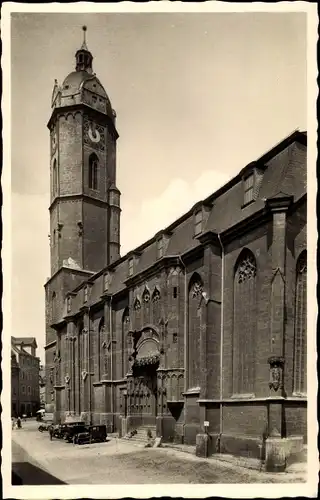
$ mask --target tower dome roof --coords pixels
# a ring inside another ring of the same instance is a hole
[[[90,74],[85,71],[73,71],[66,77],[62,85],[62,95],[68,95],[77,93],[82,88],[86,88],[90,90],[93,88],[95,93],[105,98],[109,97],[108,96],[104,88],[99,80],[95,74]]]
[[[84,35],[84,40],[82,46],[76,53],[76,66],[75,70],[68,74],[60,88],[55,84],[52,100],[55,106],[71,104],[78,102],[84,102],[108,114],[114,122],[115,117],[115,113],[112,108],[111,103],[103,86],[92,69],[92,63],[93,57],[87,46],[85,37],[86,27],[83,27]],[[55,100],[56,95],[59,90],[59,101]]]

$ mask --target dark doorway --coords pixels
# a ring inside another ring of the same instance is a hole
[[[134,409],[134,414],[141,416],[141,424],[156,425],[156,419],[158,411],[157,376],[157,371],[156,373],[157,365],[155,364],[146,364],[146,365],[134,367],[133,373],[135,390]]]

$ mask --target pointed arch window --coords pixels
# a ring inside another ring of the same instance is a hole
[[[52,319],[55,320],[56,318],[56,293],[57,292],[53,291],[52,296]]]
[[[98,188],[98,177],[99,161],[96,155],[92,154],[89,159],[89,188],[95,190],[99,189]]]
[[[294,392],[300,394],[305,394],[307,391],[307,328],[307,252],[303,251],[299,258],[297,263],[296,274],[295,308],[295,330],[294,353]]]
[[[199,275],[196,272],[191,278],[189,285],[188,308],[188,338],[189,378],[188,382],[189,388],[197,388],[200,384],[200,343],[202,319],[201,312],[201,296],[203,288],[203,283]]]
[[[99,323],[98,335],[99,355],[99,380],[101,380],[103,376],[105,369],[104,371],[105,366],[104,359],[104,354],[105,346],[104,348],[105,336],[105,328],[104,317],[102,317]]]
[[[129,361],[131,341],[130,332],[129,334],[130,328],[130,319],[128,306],[124,311],[122,319],[122,375],[124,378],[127,374],[129,369]]]
[[[234,298],[233,347],[233,394],[253,395],[254,389],[254,372],[255,350],[256,316],[256,281],[257,269],[255,257],[249,250],[244,250],[240,255],[235,268],[234,283]]]
[[[57,193],[58,185],[58,180],[57,167],[57,163],[56,158],[53,163],[52,174],[52,186],[53,196]]]

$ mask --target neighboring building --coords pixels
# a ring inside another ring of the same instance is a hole
[[[52,114],[48,124],[51,137],[51,186],[50,217],[51,275],[46,284],[46,402],[54,404],[56,421],[71,416],[107,424],[109,431],[126,432],[141,425],[153,426],[164,441],[176,441],[194,445],[203,438],[205,420],[209,423],[212,450],[260,457],[261,443],[269,437],[278,438],[276,446],[288,450],[301,447],[307,433],[306,336],[306,272],[307,268],[306,179],[307,134],[296,131],[257,160],[244,167],[235,178],[141,246],[120,258],[120,193],[116,186],[116,116],[106,92],[92,69],[92,56],[85,43],[76,54],[76,70],[70,73],[61,86],[55,83],[52,99]]]
[[[35,416],[36,413],[40,406],[39,387],[39,359],[36,355],[37,344],[35,337],[11,337],[11,382],[12,404],[12,415],[15,416],[26,414],[28,416]]]
[[[40,407],[44,409],[45,408],[46,400],[46,386],[45,371],[45,367],[42,365],[40,365],[39,378],[39,385],[40,403]]]
[[[17,417],[20,413],[19,397],[20,391],[20,373],[19,375],[20,370],[19,365],[17,360],[18,354],[11,351],[11,412],[12,416]]]

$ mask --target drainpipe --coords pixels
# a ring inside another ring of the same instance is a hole
[[[114,430],[114,396],[113,375],[113,334],[112,313],[112,300],[113,296],[111,294],[110,296],[109,319],[110,336],[111,348],[111,358],[110,362],[111,380],[111,403],[112,423],[112,433]]]
[[[222,268],[221,275],[221,319],[220,342],[220,422],[219,445],[219,453],[221,448],[221,438],[223,430],[223,406],[222,402],[223,398],[223,352],[224,330],[224,263],[225,251],[222,242],[220,234],[218,234],[218,237],[221,248],[222,264],[221,263]]]
[[[184,270],[184,324],[184,366],[185,370],[184,385],[184,392],[186,392],[188,388],[187,373],[188,359],[187,326],[187,299],[188,301],[187,292],[187,274],[186,267],[180,255],[179,254],[178,258]]]
[[[90,340],[91,328],[90,315],[90,311],[91,307],[89,305],[88,310],[88,333],[87,354],[87,359],[88,367],[87,365],[88,371],[87,369],[89,381],[89,417],[90,425],[92,425],[92,395],[91,382],[92,384],[90,365]]]

